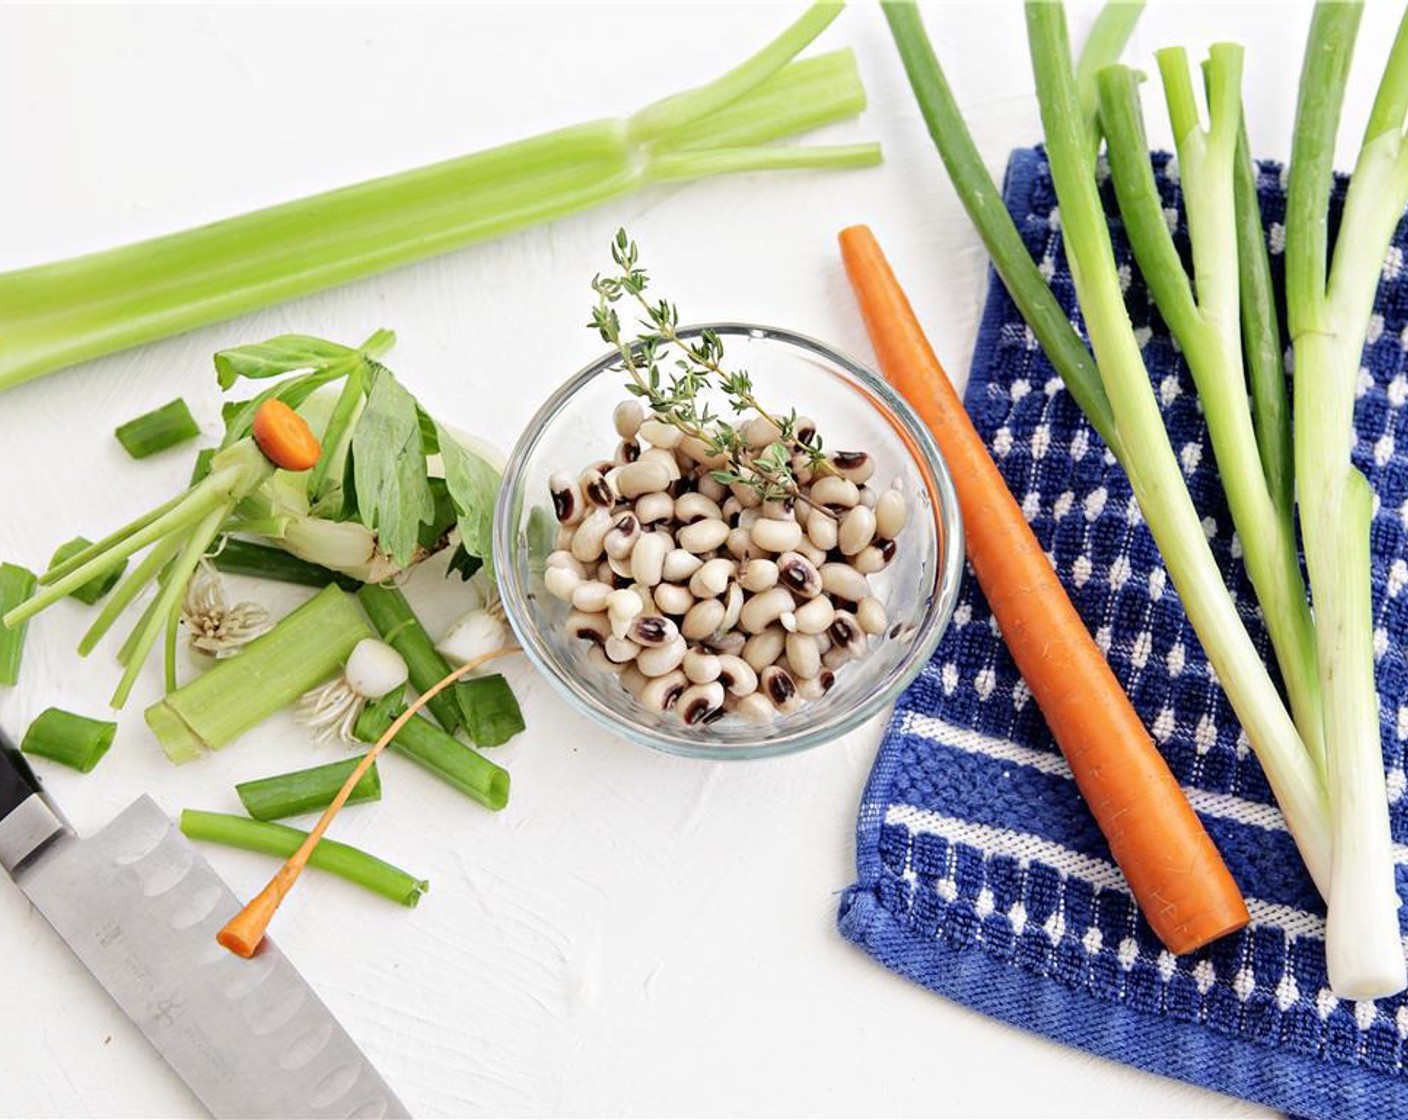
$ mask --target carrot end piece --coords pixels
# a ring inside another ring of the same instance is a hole
[[[254,955],[262,941],[269,925],[282,900],[276,882],[272,881],[217,933],[217,943],[236,955],[248,959]]]

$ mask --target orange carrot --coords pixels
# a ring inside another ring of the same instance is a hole
[[[931,429],[952,473],[963,519],[969,560],[1010,650],[1138,902],[1154,931],[1173,954],[1187,953],[1244,926],[1250,919],[1240,892],[1212,842],[1075,609],[974,427],[869,228],[857,225],[840,234],[843,259],[882,371]]]
[[[285,897],[295,884],[324,834],[357,785],[379,755],[409,721],[434,697],[464,676],[488,661],[516,652],[518,647],[510,646],[495,650],[465,662],[413,700],[366,753],[298,849],[275,874],[265,888],[219,931],[216,938],[219,944],[238,956],[249,958],[256,952],[274,915]]]
[[[305,420],[282,400],[270,399],[260,405],[253,420],[252,433],[256,443],[267,458],[279,468],[291,471],[305,471],[316,465],[321,454],[321,445]]]

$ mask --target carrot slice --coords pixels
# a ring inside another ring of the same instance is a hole
[[[260,405],[253,420],[252,433],[256,443],[265,456],[279,468],[291,471],[305,471],[316,465],[321,455],[320,443],[305,420],[287,404],[277,399],[270,399]]]
[[[855,226],[840,233],[842,256],[882,371],[931,429],[952,473],[965,528],[968,557],[1007,644],[1147,920],[1164,945],[1176,955],[1190,952],[1246,925],[1250,917],[1235,881],[1074,607],[996,467],[926,337],[875,238],[867,227]]]

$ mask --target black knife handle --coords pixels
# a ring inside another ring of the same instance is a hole
[[[40,783],[24,757],[0,731],[0,866],[11,873],[68,828],[46,801]]]

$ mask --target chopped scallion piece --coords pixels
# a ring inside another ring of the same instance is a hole
[[[183,399],[177,398],[160,408],[129,421],[116,429],[116,438],[134,459],[143,459],[199,436],[199,429]]]
[[[465,718],[465,727],[472,741],[479,747],[499,746],[526,728],[524,718],[515,696],[502,673],[462,680],[456,687],[457,697]]]
[[[450,666],[438,651],[401,592],[393,588],[370,584],[362,587],[357,595],[367,615],[383,639],[401,654],[408,666],[412,686],[419,692],[424,692],[450,673]],[[464,722],[463,712],[453,690],[448,690],[431,699],[428,706],[442,727],[452,735]]]
[[[210,473],[212,460],[217,452],[217,448],[203,448],[198,451],[193,466],[190,482],[190,486],[194,486],[203,480]]]
[[[37,577],[25,568],[12,564],[0,564],[0,618],[30,597],[37,585]],[[20,622],[8,628],[0,621],[0,685],[13,686],[18,680],[28,622]]]
[[[374,636],[353,599],[336,587],[328,587],[282,620],[272,630],[251,642],[238,657],[217,661],[214,667],[147,709],[144,717],[169,757],[175,762],[187,762],[204,752],[222,748],[338,671],[359,640]]]
[[[508,802],[510,787],[509,773],[425,718],[418,715],[406,723],[391,742],[389,746],[431,772],[458,790],[494,811],[502,810]],[[400,695],[392,695],[367,706],[356,724],[355,735],[365,742],[376,743],[406,707]]]
[[[324,838],[314,849],[308,861],[309,865],[336,875],[412,909],[429,889],[429,883],[355,847]],[[211,842],[286,859],[296,852],[308,835],[305,831],[281,824],[254,820],[234,815],[185,809],[181,815],[180,826],[183,833],[193,840]]]
[[[69,596],[91,606],[105,597],[121,579],[127,567],[127,563],[124,559],[121,564],[104,572],[71,592]],[[91,542],[80,536],[60,546],[52,556],[50,567],[56,567],[76,555],[90,548]]]
[[[84,773],[90,772],[106,754],[115,737],[116,723],[96,720],[70,713],[57,708],[49,708],[33,721],[23,738],[21,749],[24,753],[46,758]]]
[[[355,592],[363,585],[356,579],[295,556],[282,548],[231,538],[226,540],[224,546],[210,557],[216,568],[230,574],[258,577],[297,585],[320,588],[333,584],[345,591]]]
[[[253,819],[271,821],[327,808],[360,760],[356,758],[242,783],[235,787],[242,804]],[[381,785],[378,771],[374,763],[355,786],[346,803],[350,804],[381,800]]]

